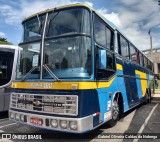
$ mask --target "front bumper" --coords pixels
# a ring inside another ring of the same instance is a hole
[[[59,131],[66,132],[78,133],[82,133],[93,129],[93,115],[87,116],[88,117],[78,118],[67,118],[59,117],[49,116],[41,115],[26,113],[23,112],[10,110],[9,113],[9,119],[11,120],[25,124],[26,124],[37,127],[47,129]],[[40,125],[38,125],[31,123],[31,118],[35,118],[40,119],[44,122]],[[67,127],[65,129],[61,127],[60,122],[62,121],[67,121]],[[76,122],[77,126],[77,128],[76,129],[72,129],[70,125],[71,122]],[[57,127],[53,127],[51,124],[52,119],[53,120],[57,120]],[[21,116],[25,117],[21,120]],[[16,118],[16,116],[19,116],[19,119]],[[12,117],[11,115],[12,113]]]

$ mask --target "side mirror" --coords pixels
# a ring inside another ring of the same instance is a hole
[[[99,67],[99,69],[106,69],[107,60],[106,55],[106,50],[100,49],[99,48],[98,53]]]

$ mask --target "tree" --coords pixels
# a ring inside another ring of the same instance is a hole
[[[4,38],[0,37],[0,44],[3,44],[12,45],[12,43],[7,41],[7,38]]]

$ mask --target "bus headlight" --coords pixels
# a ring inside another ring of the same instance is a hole
[[[75,121],[70,121],[70,127],[71,129],[76,130],[77,128],[77,122]]]
[[[20,116],[20,119],[23,123],[24,121],[24,115],[22,113]]]
[[[61,128],[66,129],[67,127],[67,121],[65,120],[61,120],[60,123]]]
[[[11,112],[10,114],[10,118],[13,119],[15,118],[15,113]]]
[[[58,125],[58,124],[57,120],[53,119],[52,121],[51,119],[51,126],[56,128]]]
[[[15,120],[20,120],[20,114],[17,113],[15,118],[17,119]]]

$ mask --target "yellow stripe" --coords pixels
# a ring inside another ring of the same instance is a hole
[[[123,68],[121,64],[116,64],[117,71],[118,70],[123,70]]]
[[[146,73],[136,70],[135,69],[135,73],[140,76],[141,84],[142,92],[142,96],[145,96],[146,90],[147,87],[148,89],[147,79],[146,81],[147,77]]]
[[[86,89],[91,89],[104,88],[109,87],[112,83],[114,81],[115,77],[110,80],[111,81],[105,82],[12,82],[12,88],[27,89],[49,89],[66,90],[77,89],[81,90]]]

